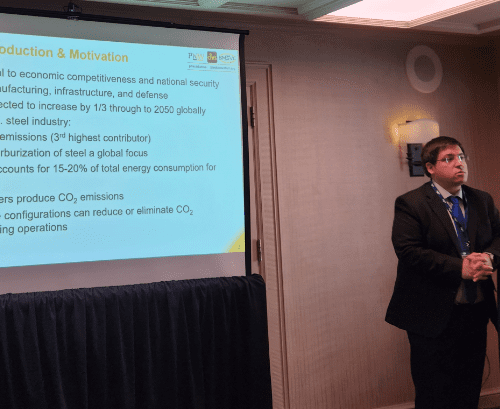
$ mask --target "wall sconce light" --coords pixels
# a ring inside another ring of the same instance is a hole
[[[400,150],[401,150],[403,144],[407,143],[407,157],[410,177],[415,177],[424,176],[424,171],[423,164],[421,160],[422,147],[426,143],[439,135],[439,125],[436,121],[428,119],[419,119],[412,121],[408,121],[404,124],[398,125],[398,131]]]

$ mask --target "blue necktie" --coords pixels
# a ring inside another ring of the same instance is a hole
[[[450,196],[449,198],[451,201],[453,205],[451,210],[452,212],[452,216],[453,216],[463,225],[461,226],[465,226],[465,220],[461,209],[459,203],[459,197],[455,196]]]
[[[465,229],[465,219],[459,204],[459,197],[455,196],[450,196],[449,198],[453,205],[451,211],[453,217],[457,219],[460,225],[455,222],[456,229],[458,238],[461,246],[462,253],[471,254],[467,245],[468,240],[466,236],[466,232],[461,229]],[[471,280],[464,280],[465,290],[465,294],[466,300],[470,303],[474,303],[477,297],[477,284]]]

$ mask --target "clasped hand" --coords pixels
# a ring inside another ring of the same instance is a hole
[[[466,279],[470,279],[476,282],[480,280],[485,280],[492,275],[493,271],[492,263],[488,254],[484,253],[472,253],[463,258],[462,273],[462,278]]]

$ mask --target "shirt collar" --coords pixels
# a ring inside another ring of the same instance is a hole
[[[454,195],[453,195],[444,188],[437,183],[438,182],[433,181],[434,184],[443,197],[444,199],[448,199],[451,196],[458,196],[462,201],[463,199],[463,194],[462,187],[460,187],[458,194]]]

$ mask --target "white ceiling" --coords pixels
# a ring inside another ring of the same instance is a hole
[[[427,16],[408,22],[367,19],[361,19],[327,15],[357,2],[361,0],[232,0],[225,2],[227,0],[105,0],[111,3],[196,10],[208,10],[212,12],[262,15],[286,19],[311,20],[335,24],[351,24],[418,29],[422,30],[470,34],[482,34],[500,31],[500,0],[476,0],[455,8]],[[416,1],[414,0],[400,0],[404,1]]]

